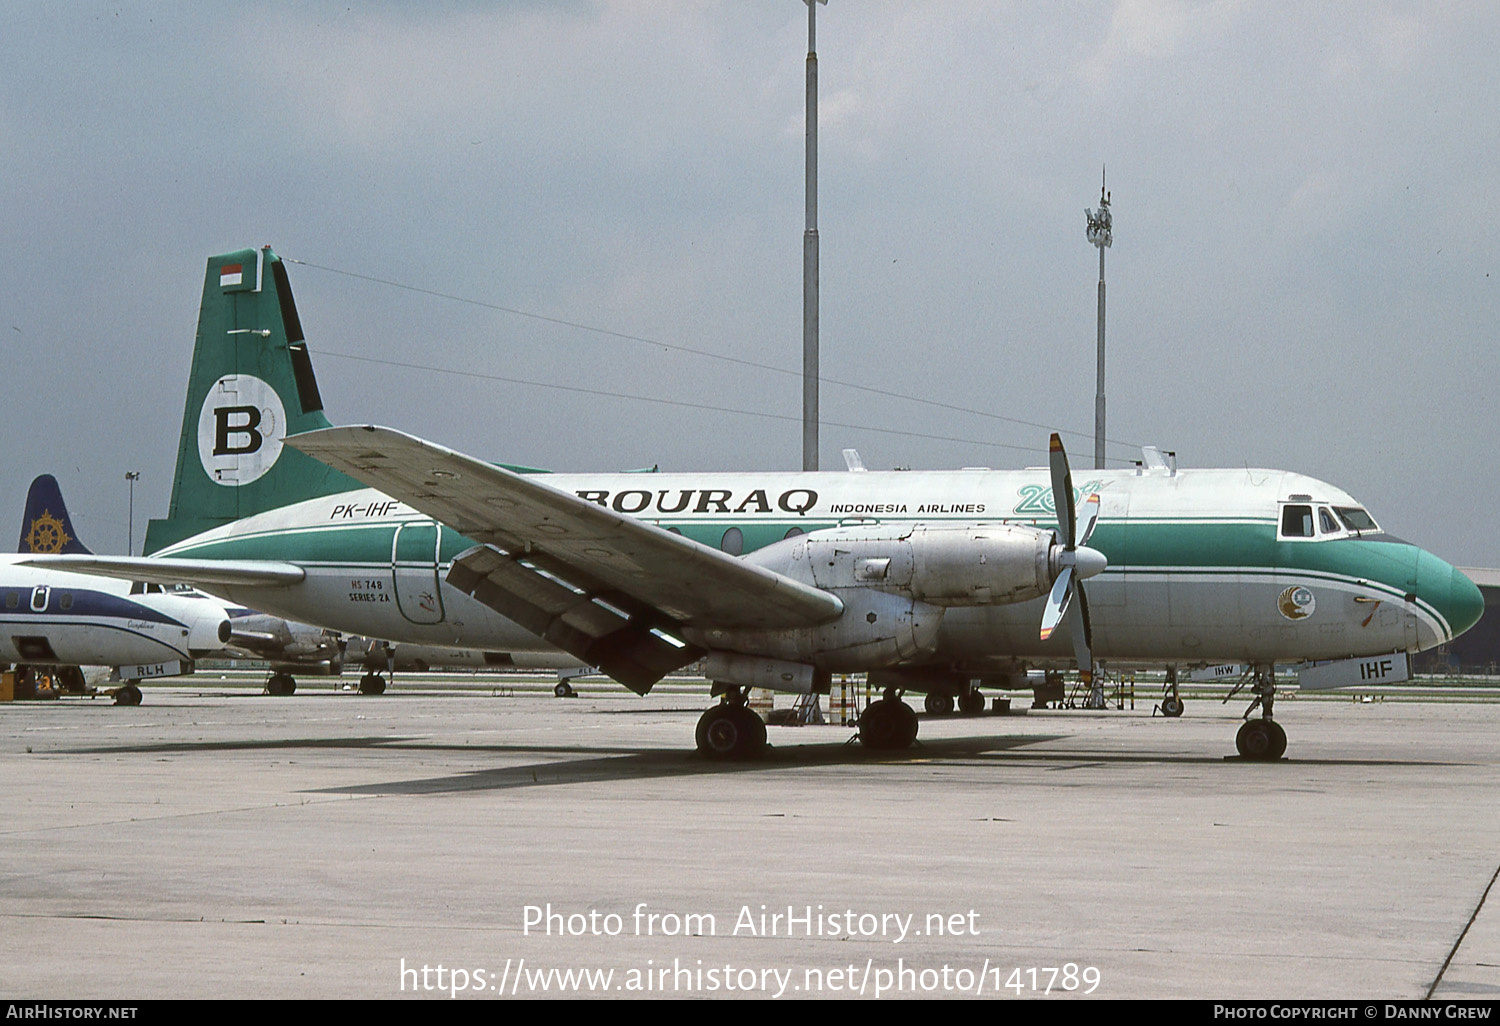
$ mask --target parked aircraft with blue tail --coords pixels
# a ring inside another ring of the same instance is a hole
[[[1010,683],[1029,668],[1167,667],[1176,670],[1239,662],[1254,696],[1236,745],[1247,759],[1280,758],[1287,737],[1273,715],[1277,665],[1317,666],[1321,683],[1358,683],[1367,658],[1397,674],[1410,653],[1444,643],[1473,624],[1484,607],[1476,586],[1438,556],[1388,536],[1350,493],[1310,477],[1271,469],[1181,469],[1166,464],[1092,472],[1075,488],[1061,441],[1053,435],[1048,467],[1014,471],[549,475],[485,462],[386,427],[332,427],[325,416],[284,264],[268,247],[210,258],[169,517],[150,523],[147,559],[57,557],[73,568],[163,580],[190,580],[235,602],[350,632],[419,643],[514,651],[561,649],[643,694],[665,674],[701,660],[720,700],[698,722],[697,746],[711,757],[749,757],[765,746],[765,726],[745,704],[751,687],[799,693],[827,691],[832,673],[864,673],[885,695],[865,708],[859,736],[871,748],[904,748],[916,740],[917,716],[901,698],[907,690],[974,695],[984,683]]]
[[[21,554],[0,556],[0,664],[16,664],[21,672],[44,667],[53,672],[70,671],[81,684],[80,666],[110,666],[124,683],[113,692],[117,704],[136,705],[142,701],[139,680],[192,673],[195,659],[220,649],[229,638],[230,626],[224,604],[202,595],[167,593],[158,587],[152,594],[123,580],[27,564],[35,554],[66,554],[78,558],[93,558],[80,540],[63,504],[56,481],[48,474],[34,480],[28,495],[19,547]]]

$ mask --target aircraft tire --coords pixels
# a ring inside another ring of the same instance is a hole
[[[976,689],[960,696],[958,700],[958,707],[961,714],[969,716],[983,714],[985,706],[985,700],[983,694]]]
[[[122,706],[139,706],[143,700],[143,695],[139,687],[132,683],[125,685],[116,692],[114,704]]]
[[[904,702],[897,702],[895,711],[897,722],[897,732],[893,749],[902,750],[909,748],[915,742],[919,729],[919,722],[914,710]]]
[[[766,726],[759,716],[745,706],[722,704],[710,708],[700,718],[695,733],[698,751],[711,759],[723,761],[754,758],[760,755],[766,746]]]
[[[945,692],[930,692],[925,696],[924,705],[925,710],[929,715],[942,716],[952,714],[954,707],[954,701],[952,696]]]
[[[1161,703],[1161,709],[1163,716],[1170,718],[1180,717],[1183,713],[1184,709],[1184,704],[1181,698],[1173,696],[1168,696],[1163,699]]]
[[[268,680],[266,686],[266,692],[273,696],[288,696],[295,692],[296,685],[295,678],[288,674],[282,673],[275,673]]]
[[[918,722],[915,712],[902,701],[891,699],[881,699],[870,704],[860,718],[859,735],[862,745],[875,751],[899,750],[907,748],[914,742],[918,731]]]
[[[576,691],[568,681],[561,681],[554,688],[554,696],[560,698],[567,698],[576,697]]]
[[[1271,721],[1260,719],[1252,719],[1246,721],[1237,732],[1236,746],[1240,755],[1247,760],[1260,761],[1271,761],[1280,756],[1275,753],[1276,745],[1276,733],[1268,725]]]
[[[1287,746],[1287,737],[1283,728],[1273,720],[1264,720],[1271,737],[1271,745],[1267,755],[1267,760],[1278,760],[1282,758]]]
[[[361,677],[359,688],[361,694],[368,695],[376,695],[383,694],[386,689],[386,681],[377,674],[368,673]]]

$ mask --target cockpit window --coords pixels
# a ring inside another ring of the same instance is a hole
[[[1288,505],[1283,508],[1281,523],[1281,532],[1283,537],[1293,538],[1304,537],[1310,537],[1314,536],[1312,507],[1307,505]]]
[[[1365,533],[1380,532],[1380,528],[1364,509],[1357,507],[1335,507],[1335,512],[1348,530],[1358,533]]]
[[[1340,527],[1327,507],[1319,507],[1318,511],[1319,517],[1319,530],[1321,534],[1329,535],[1334,534],[1341,533]]]

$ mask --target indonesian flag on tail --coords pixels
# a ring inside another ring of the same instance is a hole
[[[243,281],[243,265],[239,263],[221,265],[220,276],[220,288],[227,288],[241,285]]]

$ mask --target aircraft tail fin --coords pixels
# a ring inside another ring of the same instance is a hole
[[[28,493],[17,551],[21,553],[44,554],[93,554],[80,541],[65,505],[56,479],[50,475],[41,475],[32,482]]]
[[[144,550],[148,555],[185,538],[251,515],[314,498],[362,487],[356,481],[283,444],[286,435],[331,426],[325,414],[284,262],[267,247],[221,254],[208,260],[168,517],[149,521]]]

